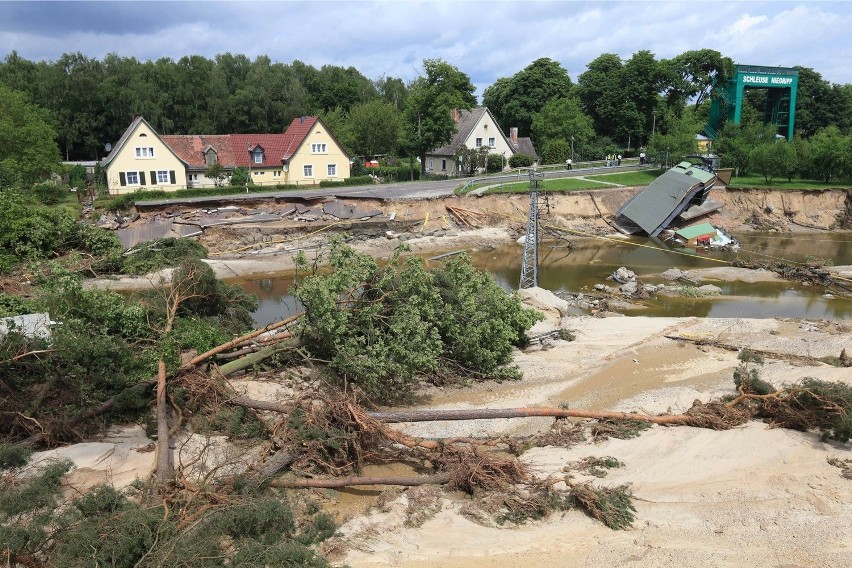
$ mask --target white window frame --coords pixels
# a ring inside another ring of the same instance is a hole
[[[253,154],[253,163],[256,164],[262,164],[263,160],[263,152],[261,151],[255,151],[251,154]]]
[[[303,166],[303,174],[305,178],[313,178],[313,167],[311,164],[307,164]]]
[[[155,157],[154,152],[154,147],[135,147],[135,154],[137,159],[152,159]]]
[[[125,171],[125,181],[127,185],[140,185],[140,177],[138,171]],[[131,181],[131,175],[135,177],[135,181]]]
[[[336,164],[328,164],[327,167],[327,176],[330,177],[336,177]]]
[[[311,149],[312,153],[327,153],[327,144],[325,143],[312,143],[311,145]]]
[[[488,143],[489,147],[494,148],[496,143],[496,138],[492,137],[490,139],[489,137]]]
[[[433,170],[434,169],[434,165],[433,160],[431,157],[428,161],[428,168],[429,170]]]
[[[188,176],[189,181],[193,182],[197,182],[198,180],[198,174],[196,173],[189,173]]]
[[[170,172],[167,170],[157,170],[156,173],[156,181],[157,185],[166,184],[171,184],[170,177]]]
[[[479,137],[478,136],[475,140],[475,147],[478,148],[482,147],[483,138]]]
[[[281,176],[281,171],[274,171],[273,173],[273,177],[277,177],[276,178]]]

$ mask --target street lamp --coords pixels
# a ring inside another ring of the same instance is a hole
[[[652,131],[652,138],[655,133],[655,129],[656,113],[657,115],[656,111],[652,111],[653,116]]]
[[[571,139],[571,154],[572,164],[574,160],[574,137],[572,134]]]

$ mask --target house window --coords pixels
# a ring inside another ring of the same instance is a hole
[[[253,162],[256,164],[261,164],[263,161],[263,152],[261,151],[255,151],[253,154]]]
[[[482,141],[484,140],[480,137],[475,139],[475,146],[476,148],[480,148],[482,145]]]
[[[169,171],[156,171],[156,184],[166,184],[170,183]]]
[[[327,147],[326,143],[315,143],[311,144],[311,149],[312,153],[326,153],[327,151]]]
[[[281,171],[274,171],[273,173],[273,177],[277,178],[281,176]]]
[[[195,173],[187,175],[190,182],[197,182],[198,180],[198,174]]]
[[[329,164],[327,167],[327,173],[328,177],[335,177],[336,175],[336,164]]]
[[[135,147],[136,158],[154,158],[154,147]]]
[[[217,154],[215,150],[211,148],[207,151],[205,155],[206,161],[206,165],[209,166],[213,165],[217,163]]]
[[[441,171],[446,171],[446,159],[442,159],[441,162]]]
[[[308,178],[313,177],[313,172],[312,165],[304,165],[303,169],[304,177]]]
[[[430,170],[434,169],[434,166],[433,159],[430,158],[428,161],[428,169]]]
[[[496,138],[492,137],[488,139],[488,143],[489,147],[494,148],[495,146],[495,139]]]
[[[127,185],[139,185],[139,172],[125,172]]]

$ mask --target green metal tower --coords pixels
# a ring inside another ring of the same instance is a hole
[[[799,74],[794,68],[737,65],[733,76],[727,83],[717,90],[711,102],[710,119],[704,130],[711,139],[715,139],[725,116],[729,122],[739,124],[741,119],[742,105],[745,89],[764,89],[768,90],[764,122],[778,125],[780,134],[791,140],[794,132],[796,100]]]

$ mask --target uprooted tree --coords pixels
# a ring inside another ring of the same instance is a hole
[[[521,378],[516,367],[507,367],[513,346],[522,345],[526,340],[525,332],[542,317],[539,312],[523,307],[517,295],[505,293],[487,272],[476,270],[468,256],[458,255],[449,259],[439,268],[427,272],[421,259],[414,257],[403,259],[399,248],[384,267],[371,258],[336,241],[329,252],[330,273],[313,272],[298,280],[296,294],[306,310],[298,331],[303,343],[316,358],[327,360],[341,385],[355,384],[377,403],[403,400],[413,392],[418,378],[447,382],[458,378],[495,379]],[[302,272],[309,270],[305,256],[298,260]]]
[[[0,451],[1,467],[16,467],[26,462],[28,447],[76,441],[108,424],[144,416],[155,417],[159,448],[156,485],[140,486],[135,500],[103,488],[51,513],[58,498],[58,481],[68,466],[48,467],[37,477],[5,476],[12,491],[0,496],[0,541],[10,542],[0,561],[37,566],[47,559],[68,566],[92,561],[124,566],[217,565],[226,559],[234,565],[295,563],[324,565],[305,545],[329,536],[334,526],[310,513],[290,522],[295,514],[274,488],[339,487],[362,484],[420,485],[437,483],[467,492],[496,522],[519,522],[575,506],[614,529],[629,526],[635,516],[628,487],[600,488],[575,482],[570,474],[539,480],[515,456],[534,445],[573,444],[587,436],[633,436],[652,423],[725,429],[758,417],[783,427],[822,431],[825,437],[846,441],[852,436],[852,388],[810,379],[777,390],[759,379],[755,358],[746,352],[735,379],[736,394],[724,400],[699,404],[680,415],[654,416],[570,408],[498,409],[502,416],[544,416],[598,419],[590,425],[557,420],[551,430],[525,439],[424,439],[407,435],[384,424],[400,418],[366,410],[363,403],[405,400],[415,392],[419,382],[518,377],[518,370],[509,366],[512,345],[523,345],[527,329],[539,318],[461,255],[429,273],[419,259],[396,256],[385,266],[336,242],[329,252],[330,271],[311,269],[303,256],[296,291],[306,313],[246,334],[252,301],[237,289],[217,281],[208,267],[192,259],[182,265],[168,284],[129,303],[116,294],[84,289],[75,275],[54,267],[37,276],[41,290],[29,299],[0,298],[3,309],[23,311],[47,307],[62,323],[49,342],[11,333],[0,342],[0,388],[7,405],[0,412],[5,435]],[[256,438],[262,450],[256,462],[242,465],[242,472],[199,482],[171,470],[169,438],[187,420],[195,429]],[[319,367],[329,383],[286,403],[253,400],[234,392],[225,378],[264,364],[284,365],[293,360]],[[362,466],[394,459],[408,462],[420,474],[406,479],[359,477]],[[494,409],[438,417],[433,413],[408,413],[404,420],[494,418]],[[108,526],[116,539],[97,539]],[[616,460],[605,460],[594,467],[615,467]]]

